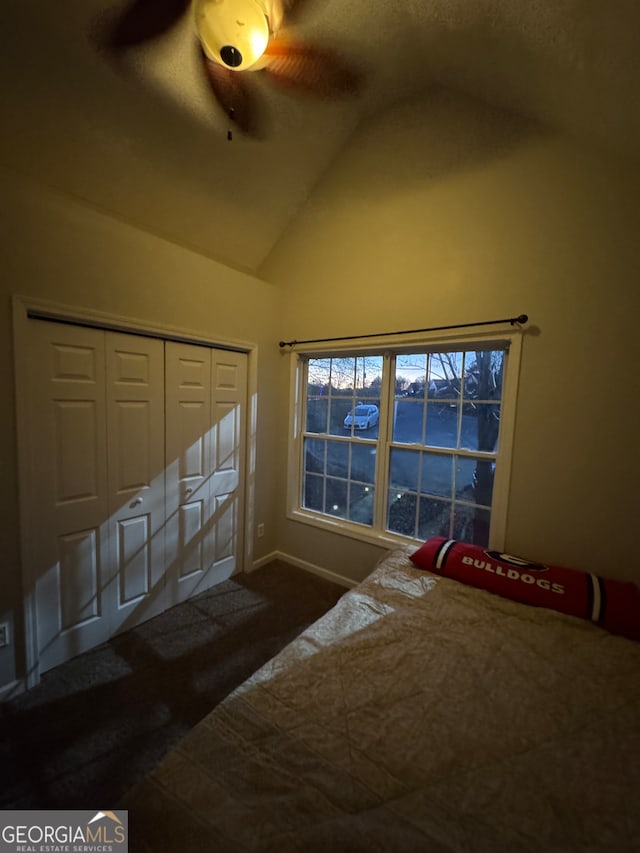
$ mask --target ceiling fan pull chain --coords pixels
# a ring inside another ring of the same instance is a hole
[[[227,140],[232,142],[233,138],[233,132],[230,126],[227,132]],[[230,107],[228,112],[230,120],[233,121],[234,119],[234,108]]]

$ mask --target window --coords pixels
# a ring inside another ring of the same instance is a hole
[[[437,534],[485,546],[502,546],[506,501],[520,336],[515,333],[499,340],[451,340],[383,351],[372,349],[326,353],[295,353],[294,388],[295,409],[289,509],[294,518],[369,540],[424,540]]]

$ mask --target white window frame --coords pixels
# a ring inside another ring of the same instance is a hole
[[[498,452],[494,477],[489,547],[496,550],[504,550],[508,517],[509,493],[523,331],[518,327],[505,331],[468,331],[464,333],[422,333],[418,335],[401,335],[389,337],[383,342],[376,338],[318,344],[297,344],[290,354],[290,389],[287,488],[287,517],[291,520],[372,544],[395,548],[400,544],[416,544],[418,540],[385,530],[387,483],[391,442],[389,420],[392,375],[388,365],[393,356],[403,353],[473,348],[474,344],[485,349],[507,349],[503,384]],[[379,435],[377,441],[375,525],[379,521],[380,527],[370,527],[319,513],[302,507],[303,447],[306,391],[304,363],[308,359],[361,355],[383,355],[387,372],[381,388]]]

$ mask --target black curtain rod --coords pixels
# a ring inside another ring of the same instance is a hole
[[[472,323],[458,324],[435,327],[360,335],[302,340],[280,341],[278,345],[282,348],[286,346],[292,347],[298,344],[303,344],[358,340],[359,339],[377,337],[412,334],[416,333],[449,330],[506,323],[522,325],[528,322],[528,314],[521,314],[516,317],[506,318]]]

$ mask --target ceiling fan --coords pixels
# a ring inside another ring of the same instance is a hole
[[[99,46],[113,57],[119,57],[129,50],[161,36],[177,25],[190,9],[200,58],[207,83],[215,99],[235,125],[250,136],[257,133],[257,112],[249,72],[259,71],[275,83],[285,85],[296,91],[328,97],[351,93],[358,89],[359,75],[353,66],[336,52],[317,45],[296,40],[281,30],[285,17],[293,16],[304,0],[132,0],[121,13],[106,26],[104,22],[96,35]]]

